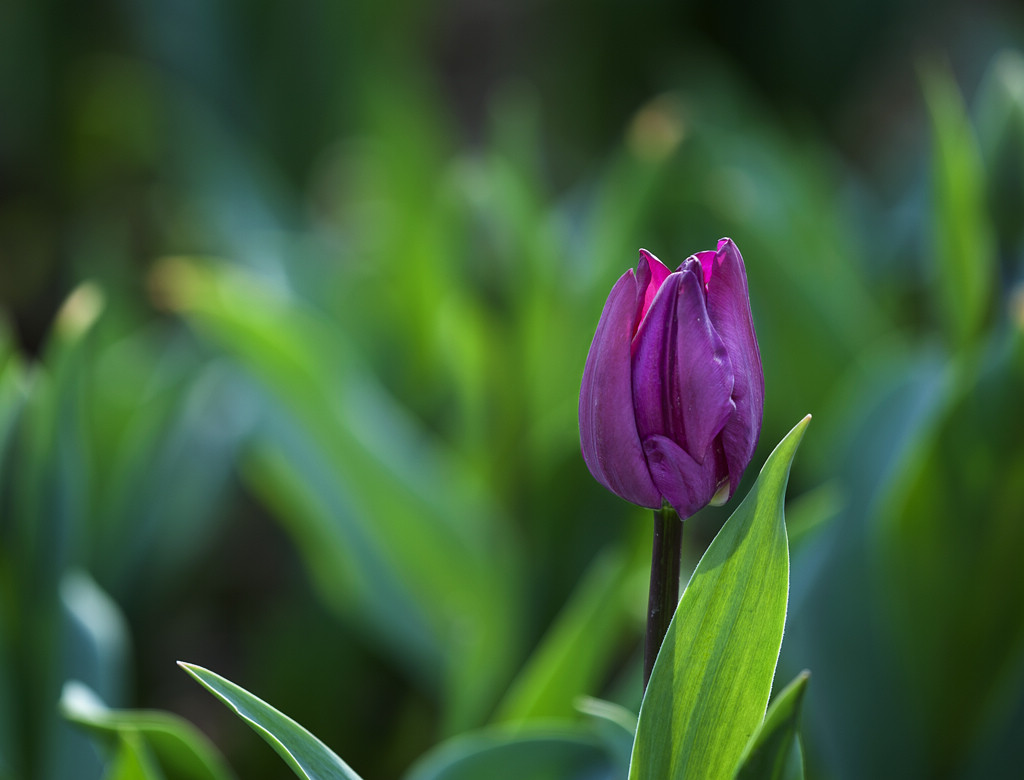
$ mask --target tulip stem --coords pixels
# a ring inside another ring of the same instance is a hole
[[[647,624],[644,651],[644,690],[646,690],[655,661],[678,603],[679,591],[682,532],[683,524],[674,509],[666,503],[661,508],[654,510],[654,528]]]

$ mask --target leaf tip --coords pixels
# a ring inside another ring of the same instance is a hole
[[[176,663],[179,667],[195,679],[200,681],[199,672],[203,669],[195,664],[194,664],[178,660]]]
[[[812,419],[812,415],[808,413],[796,424],[787,436],[786,439],[793,438],[793,443],[794,447],[799,446],[804,434]]]
[[[768,461],[772,460],[776,457],[787,459],[791,461],[802,440],[804,434],[812,418],[812,414],[808,414],[801,419],[779,443],[770,455]]]
[[[796,689],[798,696],[802,698],[812,674],[809,669],[804,669],[794,678],[789,687]]]

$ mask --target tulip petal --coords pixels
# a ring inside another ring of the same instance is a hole
[[[639,289],[643,291],[643,305],[640,311],[639,316],[634,326],[634,333],[649,309],[655,295],[671,272],[656,256],[644,249],[639,249],[640,259],[637,269],[637,278]]]
[[[722,431],[722,440],[729,471],[730,494],[735,490],[756,446],[761,427],[764,402],[764,377],[751,312],[745,269],[741,254],[731,239],[723,238],[719,242],[707,294],[708,312],[717,332],[721,336],[730,359],[735,379],[731,395],[737,409]]]
[[[715,458],[708,458],[704,464],[698,463],[682,448],[667,437],[656,435],[644,440],[644,449],[654,483],[683,520],[690,517],[710,502],[717,489]]]
[[[697,463],[704,463],[713,441],[735,410],[732,400],[733,378],[725,345],[713,326],[706,307],[699,265],[694,261],[669,276],[654,300],[634,340],[633,371],[633,402],[636,413],[636,426],[642,440],[654,435],[665,435],[685,449]]]
[[[699,261],[702,269],[702,276],[705,287],[708,285],[713,273],[714,264],[717,254],[716,250],[707,250],[695,253],[692,257]]]
[[[661,496],[651,479],[637,431],[633,408],[631,380],[631,344],[637,312],[644,292],[638,286],[635,273],[631,269],[623,275],[614,286],[605,304],[584,368],[579,405],[579,420],[581,448],[585,462],[595,479],[614,493],[634,503],[651,508],[661,507]]]

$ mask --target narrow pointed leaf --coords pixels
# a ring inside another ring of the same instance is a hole
[[[931,116],[933,137],[934,249],[938,267],[938,297],[947,330],[957,347],[968,346],[980,332],[987,314],[997,274],[995,240],[985,200],[985,173],[980,151],[963,102],[952,76],[942,68],[923,70],[924,97]]]
[[[801,421],[773,451],[753,488],[716,537],[698,565],[681,600],[660,651],[641,709],[629,774],[630,780],[698,778],[732,778],[749,740],[763,720],[782,641],[788,599],[789,563],[783,504],[791,462],[808,423],[810,416]]]
[[[252,727],[279,754],[298,777],[310,780],[362,780],[353,770],[316,737],[293,720],[234,683],[210,671],[198,666],[179,662],[179,665]]]
[[[806,670],[799,675],[774,699],[758,732],[749,744],[736,776],[737,780],[784,780],[797,734],[797,727],[809,676]]]
[[[785,767],[783,776],[783,780],[805,780],[803,751],[801,740],[798,734],[791,747],[790,754]]]

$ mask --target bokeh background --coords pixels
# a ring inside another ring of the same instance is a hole
[[[813,673],[801,728],[809,778],[1016,777],[1024,759],[1024,12],[1012,2],[599,2],[156,0],[8,0],[0,5],[0,500],[0,778],[103,778],[107,753],[58,712],[63,683],[80,679],[111,706],[168,709],[197,723],[245,779],[285,776],[271,750],[174,666],[182,658],[224,673],[305,724],[369,780],[396,777],[456,733],[555,722],[563,729],[589,729],[576,698],[595,695],[637,710],[650,518],[594,484],[578,455],[575,402],[583,361],[607,291],[644,245],[672,266],[729,234],[744,252],[768,389],[762,438],[741,495],[774,444],[808,411],[815,417],[795,464],[789,491],[792,590],[778,684],[807,667]],[[731,508],[705,510],[685,525],[686,564],[692,566]]]

